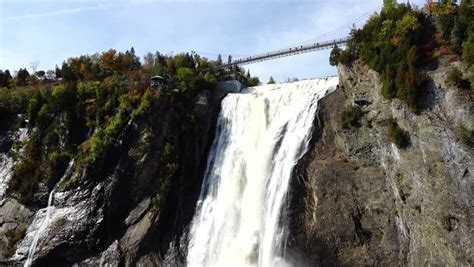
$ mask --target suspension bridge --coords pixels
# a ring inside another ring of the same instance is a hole
[[[346,35],[349,28],[353,27],[357,24],[363,22],[371,15],[383,6],[379,5],[372,9],[342,25],[314,38],[305,41],[297,45],[290,46],[285,49],[247,56],[243,56],[231,61],[221,65],[221,67],[229,68],[275,59],[277,58],[293,56],[299,54],[307,53],[320,50],[330,49],[337,45],[345,45],[350,40],[349,36],[342,38],[334,39],[326,41],[318,42],[321,38],[331,36],[341,36],[342,34]],[[202,53],[210,55],[217,56],[216,54]]]
[[[273,51],[267,53],[259,54],[238,59],[227,63],[222,65],[222,67],[230,68],[236,66],[250,64],[270,60],[278,58],[291,56],[315,51],[320,50],[330,49],[337,45],[345,45],[349,40],[349,36],[344,38],[336,39],[322,42],[314,43],[306,45],[302,45],[279,50]]]

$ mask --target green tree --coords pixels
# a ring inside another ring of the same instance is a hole
[[[62,78],[61,71],[61,70],[56,64],[55,69],[55,75],[56,79]]]
[[[3,72],[4,71],[0,70],[0,87],[8,87],[10,86],[10,82],[12,78],[12,77],[8,69]]]
[[[65,62],[63,62],[60,73],[60,75],[64,81],[68,82],[72,81],[76,81],[77,79],[77,78],[70,66]]]
[[[338,64],[340,56],[342,52],[342,48],[341,50],[336,44],[333,49],[331,51],[329,59],[329,62],[331,66],[336,66]]]
[[[383,11],[387,13],[393,12],[391,11],[394,9],[396,5],[396,0],[384,0],[383,3]]]
[[[247,82],[247,86],[252,87],[261,85],[261,83],[258,77],[252,77],[248,79]]]
[[[61,84],[53,87],[52,94],[51,94],[53,99],[54,107],[57,111],[66,110],[70,108],[74,107],[75,103],[76,93],[75,86],[71,84]]]
[[[267,84],[275,84],[275,81],[273,77],[271,76],[270,75],[269,82],[268,80]]]
[[[393,143],[399,148],[404,148],[408,146],[409,144],[409,137],[407,133],[403,130],[400,127],[396,121],[392,118],[387,121],[387,134],[392,143]]]
[[[23,86],[27,85],[27,79],[30,75],[29,72],[25,69],[20,68],[17,74],[16,79],[16,85],[19,86]]]

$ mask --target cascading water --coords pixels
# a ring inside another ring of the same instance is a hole
[[[53,210],[54,206],[52,206],[52,203],[55,191],[61,182],[69,173],[73,165],[74,161],[72,159],[69,163],[67,168],[62,178],[61,179],[50,192],[48,200],[48,205],[45,209],[45,213],[44,217],[35,233],[32,241],[29,247],[27,259],[24,265],[26,267],[32,266],[33,257],[37,249],[38,242],[39,240],[45,232],[45,231],[50,224],[52,210]],[[38,211],[38,213],[40,212],[42,211]]]
[[[284,246],[286,239],[286,220],[283,207],[287,198],[287,190],[294,165],[305,154],[311,135],[311,131],[318,100],[325,96],[330,90],[334,90],[339,82],[337,76],[328,78],[304,81],[285,84],[267,85],[250,89],[250,92],[243,94],[229,94],[222,102],[222,110],[219,117],[216,138],[212,146],[197,208],[190,228],[187,261],[188,266],[275,266],[288,264],[284,258]]]
[[[9,152],[5,153],[0,153],[0,205],[3,203],[6,190],[7,190],[9,180],[11,179],[13,172],[13,167],[15,163],[14,159],[11,155],[16,153],[21,154],[24,149],[16,149],[12,148]],[[13,142],[22,143],[27,137],[27,128],[19,128],[16,132],[11,135],[7,135],[6,138],[11,138]]]

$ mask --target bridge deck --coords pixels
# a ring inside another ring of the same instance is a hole
[[[319,43],[315,43],[307,45],[298,46],[266,53],[238,59],[230,63],[222,65],[225,67],[232,67],[232,66],[249,64],[278,58],[295,55],[319,50],[327,49],[331,48],[336,45],[341,44],[346,44],[350,37],[343,38],[324,42]]]

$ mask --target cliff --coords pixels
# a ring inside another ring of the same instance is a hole
[[[313,266],[344,265],[350,266],[371,265],[395,266],[406,265],[434,265],[465,266],[473,264],[473,228],[474,210],[472,205],[474,165],[473,148],[463,142],[458,129],[460,125],[471,132],[474,128],[474,106],[469,94],[446,84],[447,71],[453,66],[463,67],[462,63],[448,58],[441,58],[438,66],[427,69],[428,80],[419,99],[420,111],[416,114],[398,99],[386,100],[380,94],[382,84],[379,75],[360,62],[338,66],[340,85],[337,90],[320,101],[314,127],[312,148],[295,168],[291,194],[291,233],[288,243],[290,257],[305,259],[303,263]],[[392,143],[387,133],[387,120],[394,118],[407,137],[407,145],[400,149]],[[341,115],[349,106],[361,105],[362,115],[357,127],[342,128]]]
[[[440,59],[439,64],[426,69],[428,80],[419,99],[419,113],[414,113],[402,100],[385,100],[380,93],[382,85],[379,75],[359,61],[348,65],[339,65],[339,88],[319,101],[310,149],[297,164],[292,177],[289,208],[290,234],[287,246],[290,259],[296,266],[357,265],[472,265],[472,222],[474,218],[472,203],[474,165],[473,150],[460,128],[470,133],[474,128],[474,107],[468,93],[445,83],[448,70],[454,66],[465,69],[461,62],[445,57]],[[128,122],[111,148],[96,162],[82,163],[74,160],[52,192],[51,207],[46,209],[49,189],[42,181],[30,204],[21,203],[17,194],[6,189],[16,161],[25,149],[24,143],[35,129],[28,129],[23,115],[3,116],[0,126],[0,264],[21,266],[27,258],[32,243],[38,242],[32,261],[35,266],[69,266],[76,263],[80,266],[99,265],[103,263],[120,266],[181,264],[185,255],[186,233],[195,208],[223,94],[217,91],[201,93],[194,102],[179,98],[180,94],[165,94],[157,98],[149,112]],[[394,121],[400,126],[406,139],[403,145],[393,143],[387,129],[388,121]],[[360,107],[360,118],[348,127],[341,120],[342,114],[355,106]],[[183,117],[183,110],[189,111],[192,116]],[[58,115],[55,123],[62,121]]]
[[[193,124],[184,123],[175,98],[180,96],[170,94],[159,97],[147,116],[130,120],[111,149],[96,163],[77,166],[78,162],[72,162],[72,171],[67,171],[55,189],[50,209],[45,208],[47,202],[41,201],[36,205],[23,205],[14,195],[7,193],[0,204],[0,252],[3,264],[18,266],[24,263],[31,245],[36,237],[38,244],[32,263],[36,266],[70,266],[75,263],[88,266],[103,263],[118,265],[157,264],[163,261],[170,245],[176,237],[181,235],[193,216],[209,149],[213,136],[222,94],[204,91],[195,103],[189,103],[188,110],[194,110]],[[12,144],[20,138],[17,133],[23,119],[19,117],[1,125],[10,125],[2,131],[2,150],[4,158],[1,167],[6,173],[3,178],[11,177],[11,169],[15,160],[13,156],[18,149]],[[48,199],[47,190],[39,190],[34,199]],[[12,256],[9,260],[8,253]]]

